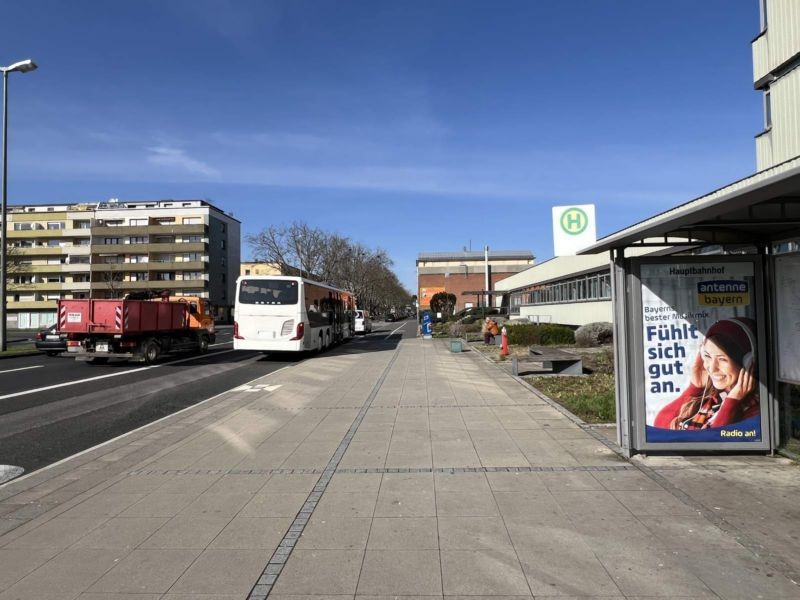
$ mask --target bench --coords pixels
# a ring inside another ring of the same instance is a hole
[[[531,346],[529,350],[529,356],[525,357],[512,356],[512,374],[516,376],[520,373],[520,362],[532,362],[543,363],[544,368],[549,368],[553,374],[574,375],[583,375],[582,358],[575,354],[558,349],[539,346]]]

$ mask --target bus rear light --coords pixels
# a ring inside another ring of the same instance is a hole
[[[244,337],[239,335],[239,329],[238,322],[234,322],[234,326],[233,335],[234,339],[244,339]]]
[[[294,320],[291,319],[283,322],[280,335],[282,337],[290,335],[294,329]]]
[[[304,334],[304,323],[300,321],[297,325],[296,335],[293,337],[289,339],[292,341],[296,341],[302,339]]]

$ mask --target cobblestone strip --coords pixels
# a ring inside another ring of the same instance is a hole
[[[469,473],[510,472],[516,473],[531,472],[535,473],[544,472],[570,472],[633,471],[638,470],[636,466],[627,464],[610,466],[538,466],[534,467],[514,466],[468,467],[412,468],[349,468],[335,469],[335,473],[358,474],[380,474],[439,473],[446,474]],[[280,474],[281,475],[324,474],[328,469],[244,469],[210,470],[200,469],[198,470],[146,470],[131,472],[127,476],[181,476],[204,475],[254,475],[259,476]]]
[[[399,355],[400,349],[399,344],[391,359],[360,409],[353,422],[297,515],[248,596],[248,600],[266,600],[270,594],[276,582],[328,485],[355,434],[387,376]]]

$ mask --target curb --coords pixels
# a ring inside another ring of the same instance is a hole
[[[36,355],[44,353],[36,349],[32,350],[21,352],[9,354],[0,354],[0,360],[9,359],[19,357]]]

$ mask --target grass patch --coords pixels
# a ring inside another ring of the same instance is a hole
[[[15,344],[11,346],[4,352],[0,352],[0,357],[30,354],[38,352],[35,347],[35,344],[31,343],[27,344]]]
[[[615,410],[615,384],[613,374],[597,373],[592,375],[581,377],[526,377],[525,380],[546,395],[564,406],[572,413],[589,423],[612,423],[616,421]]]

